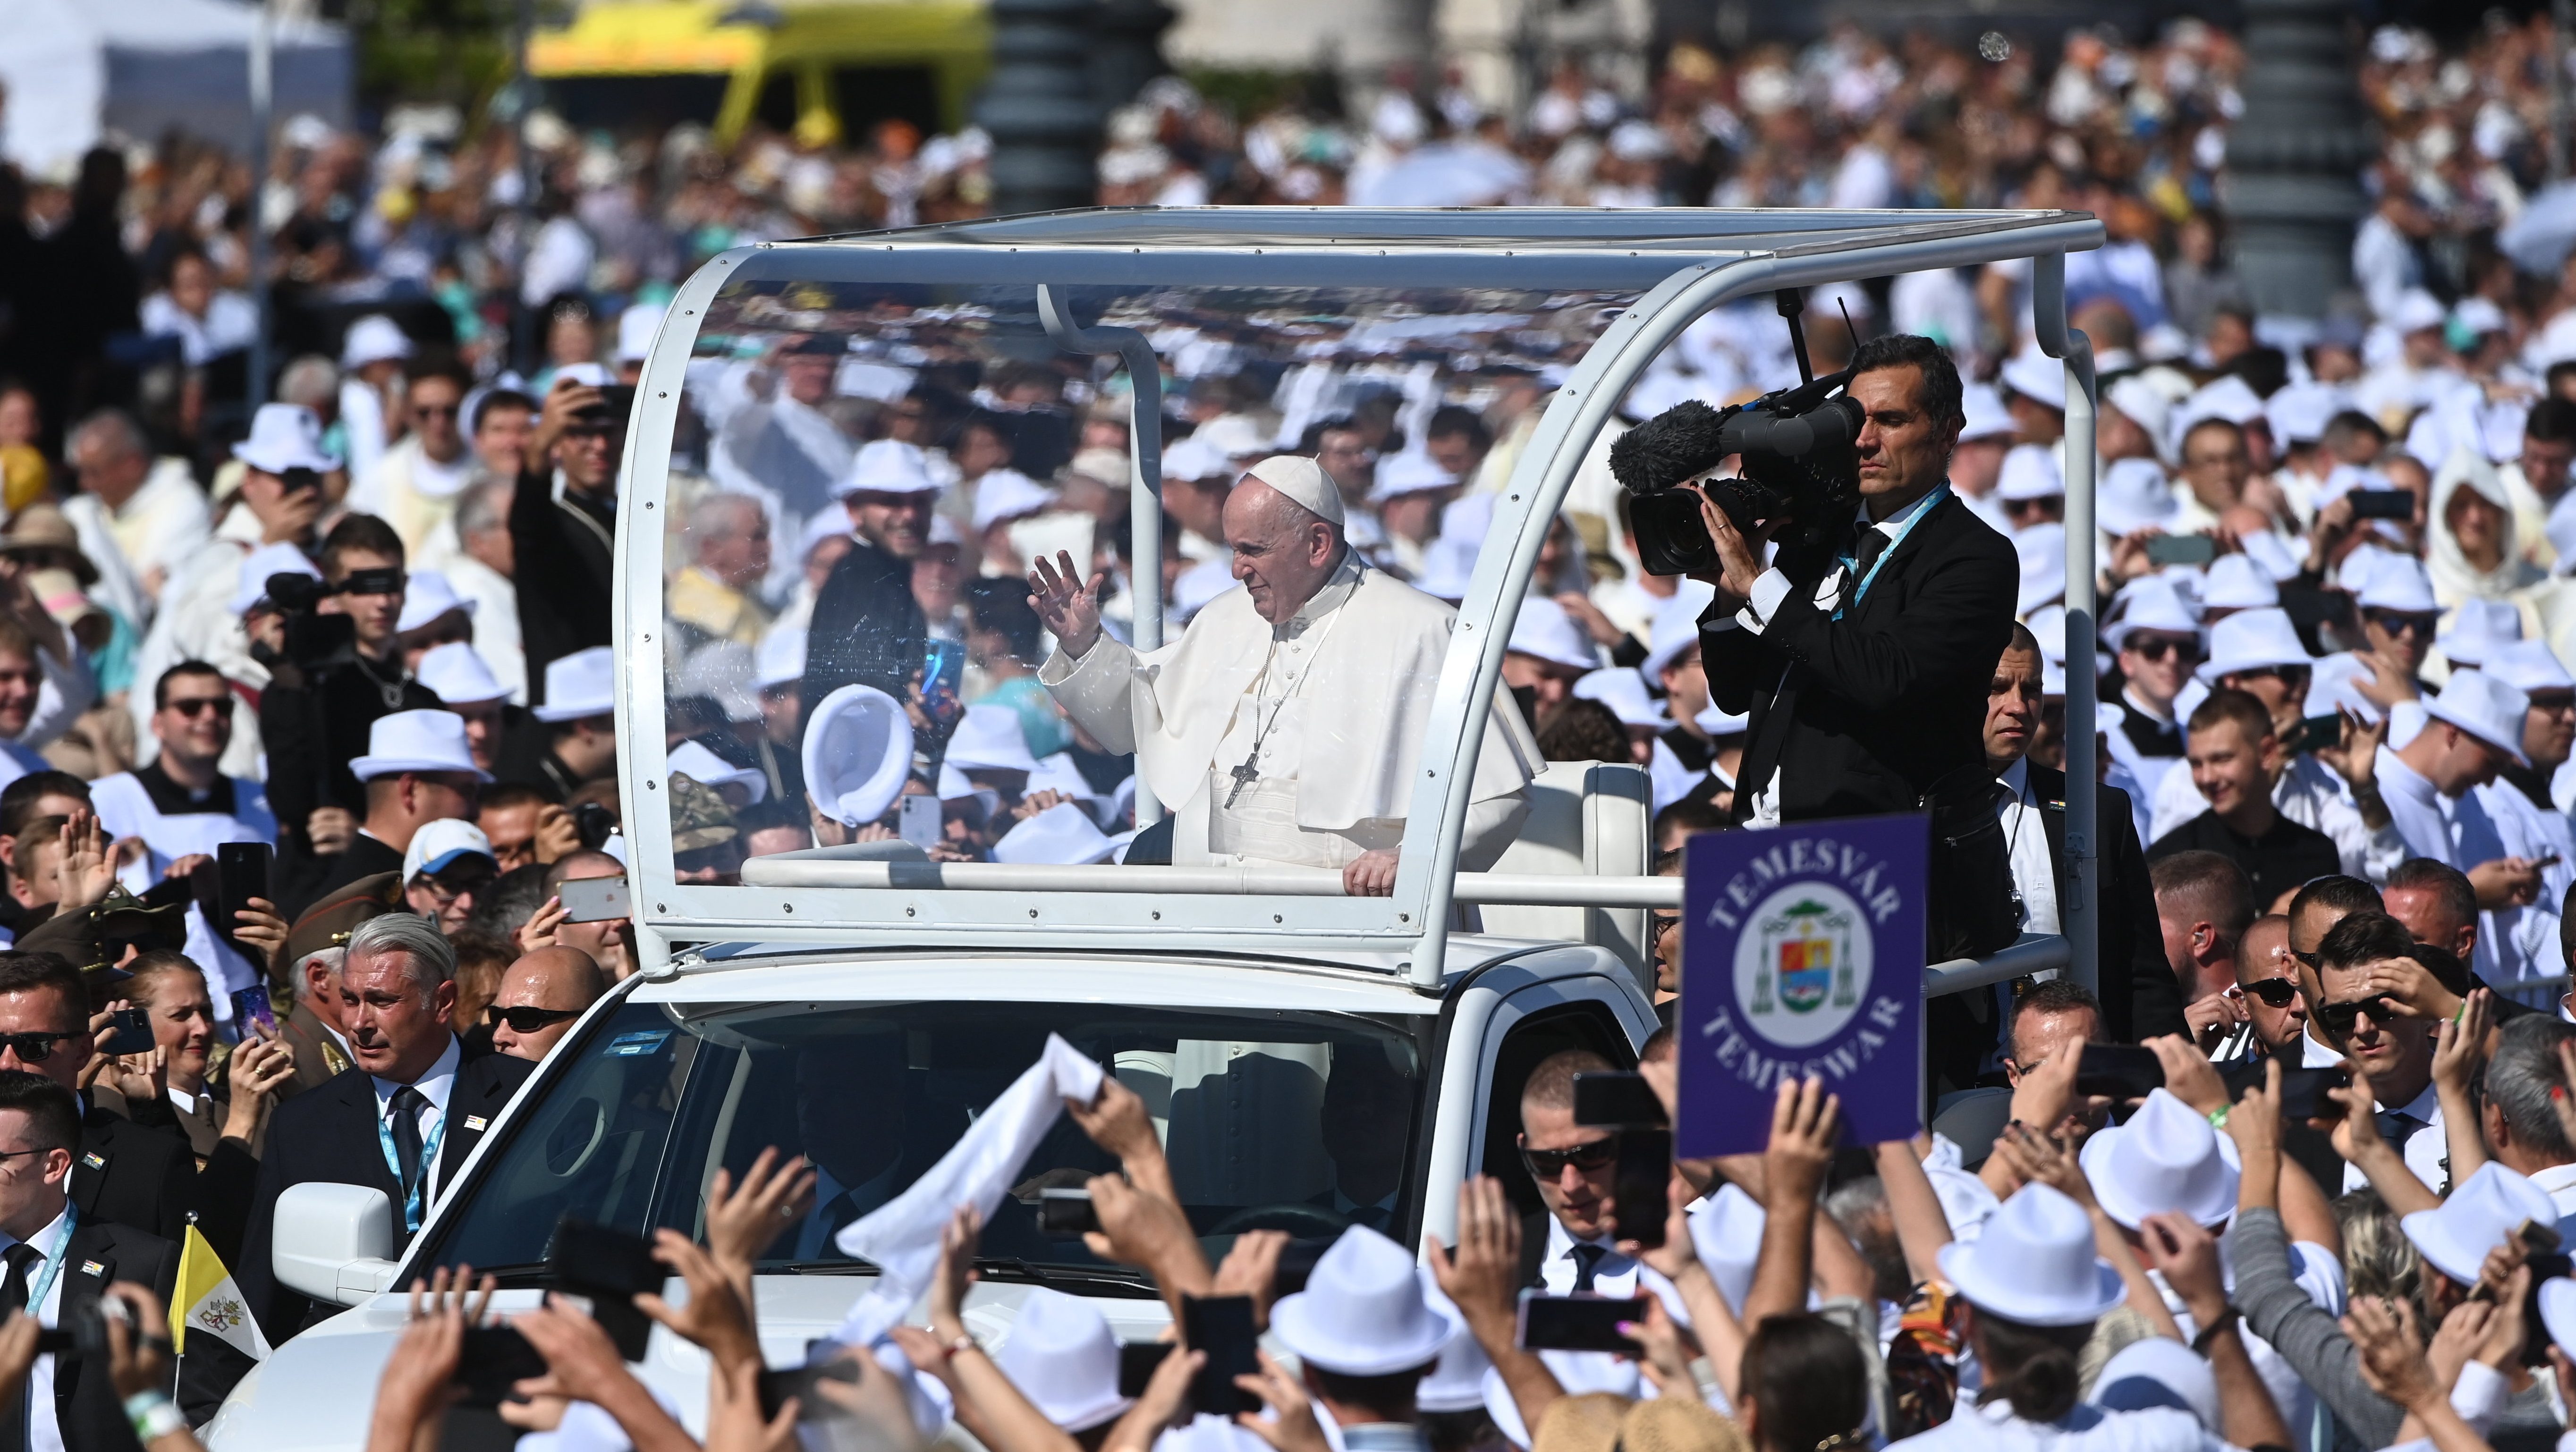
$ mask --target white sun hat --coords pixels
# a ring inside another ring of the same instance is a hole
[[[1271,1333],[1305,1364],[1349,1376],[1382,1376],[1430,1365],[1462,1330],[1462,1319],[1454,1310],[1434,1306],[1424,1295],[1415,1257],[1376,1230],[1355,1224],[1344,1231],[1317,1261],[1302,1291],[1280,1299],[1271,1313]]]
[[[615,358],[618,363],[643,362],[668,310],[668,304],[638,303],[630,305],[621,312],[618,320]]]
[[[1730,1309],[1740,1312],[1750,1288],[1767,1219],[1764,1208],[1730,1180],[1688,1212],[1687,1220],[1694,1253],[1707,1269]]]
[[[1054,506],[1057,498],[1055,493],[1020,471],[1004,468],[988,472],[977,481],[972,527],[980,535],[998,523],[1044,512]]]
[[[2437,637],[2435,644],[2453,667],[2483,665],[2495,652],[2523,638],[2521,612],[2509,601],[2472,597],[2463,599],[2455,609],[2449,629]]]
[[[2499,648],[2480,667],[2487,675],[2525,693],[2576,688],[2576,675],[2571,675],[2546,641],[2525,639]]]
[[[1422,572],[1412,582],[1416,589],[1451,604],[1462,602],[1471,582],[1473,569],[1480,548],[1476,538],[1445,533],[1432,540],[1425,549]]]
[[[2356,602],[2362,609],[2382,609],[2401,613],[2426,614],[2437,612],[2440,607],[2424,565],[2412,556],[2381,552],[2368,568],[2367,576],[2357,594]]]
[[[339,367],[345,372],[354,372],[377,362],[410,358],[414,349],[411,340],[393,319],[383,314],[371,314],[355,319],[345,334]]]
[[[2219,1395],[2210,1363],[2181,1342],[2162,1337],[2149,1337],[2131,1343],[2107,1360],[2095,1382],[2090,1404],[2112,1411],[2138,1411],[2162,1407],[2185,1411],[2200,1421],[2204,1430],[2214,1435],[2222,1430]]]
[[[1749,713],[1731,713],[1724,710],[1713,701],[1692,716],[1693,722],[1712,739],[1744,733],[1749,730]]]
[[[405,633],[423,628],[450,611],[462,609],[470,618],[478,612],[480,602],[459,595],[443,573],[431,570],[410,571],[405,580],[404,604],[397,623],[397,631]]]
[[[805,670],[808,630],[801,626],[782,624],[773,626],[761,641],[756,653],[754,679],[757,688],[767,689],[801,682]]]
[[[612,714],[615,708],[614,653],[610,647],[600,646],[578,651],[549,662],[544,673],[545,703],[533,708],[532,714],[542,722],[559,723]]]
[[[1433,1371],[1418,1384],[1416,1409],[1427,1414],[1478,1410],[1484,1406],[1484,1380],[1492,1364],[1472,1334],[1453,1336],[1443,1349]],[[1434,1309],[1463,1320],[1453,1304],[1438,1288],[1430,1267],[1418,1267],[1424,1298]]]
[[[1371,502],[1382,502],[1413,493],[1456,487],[1460,482],[1460,478],[1423,453],[1407,451],[1383,458],[1378,463],[1369,498]]]
[[[2092,1225],[2087,1213],[2067,1196],[2043,1184],[2032,1183],[2003,1202],[1974,1243],[1944,1245],[1936,1255],[1941,1274],[1973,1307],[2032,1326],[2072,1327],[2091,1324],[2126,1299],[2118,1271],[2095,1255]]]
[[[2005,406],[2000,392],[1990,384],[1968,384],[1963,388],[1961,403],[1964,422],[1959,435],[1961,442],[2015,434],[2018,428]]]
[[[462,642],[447,642],[424,653],[416,674],[417,681],[446,705],[475,704],[503,700],[510,692],[497,682],[485,661],[472,645]]]
[[[2021,444],[2008,451],[2002,464],[1996,495],[2002,500],[2021,501],[2061,497],[2065,494],[2064,479],[2052,447],[2035,444]]]
[[[2422,707],[2429,718],[2445,721],[2492,747],[2509,754],[2519,765],[2530,766],[2521,744],[2529,703],[2526,694],[2501,680],[2471,667],[2451,672],[2439,696]]]
[[[1029,1291],[1014,1317],[1007,1341],[995,1358],[996,1365],[1048,1420],[1069,1433],[1084,1432],[1124,1413],[1134,1401],[1119,1394],[1120,1346],[1099,1311],[1084,1299],[1041,1287]]]
[[[2065,547],[2065,525],[2054,521],[2042,521],[2023,528],[2011,537],[2018,561],[2019,575],[2015,614],[2023,617],[2039,607],[2062,600],[2066,592]]]
[[[2199,613],[2169,576],[2151,575],[2134,580],[2114,598],[2115,619],[2102,632],[2106,643],[2114,653],[2122,649],[2128,637],[2138,630],[2152,630],[2177,634],[2195,634],[2200,630]]]
[[[2204,575],[2201,603],[2204,610],[2224,609],[2241,610],[2275,607],[2279,604],[2278,586],[2268,571],[2249,556],[2241,553],[2222,555],[2213,560]]]
[[[2539,1306],[2542,1319],[2554,1343],[2571,1357],[2576,1357],[2576,1281],[2565,1277],[2554,1277],[2544,1282],[2539,1291]]]
[[[2286,612],[2277,606],[2242,610],[2221,619],[2211,628],[2209,657],[2194,674],[2205,684],[2213,685],[2226,674],[2295,665],[2313,665],[2313,661]]]
[[[1658,732],[1672,728],[1674,723],[1663,704],[1653,699],[1637,671],[1616,666],[1593,671],[1575,682],[1571,692],[1575,697],[1596,701],[1612,710],[1625,726],[1650,728]]]
[[[1684,651],[1698,648],[1701,642],[1699,616],[1714,598],[1714,587],[1701,582],[1685,580],[1676,593],[1657,608],[1651,624],[1648,654],[1638,669],[1651,683],[1660,684],[1662,672]]]
[[[1102,862],[1110,856],[1116,844],[1101,832],[1091,815],[1075,802],[1063,802],[1020,821],[992,847],[994,861],[1015,864],[1084,865]]]
[[[711,789],[728,785],[742,785],[749,791],[749,803],[758,803],[765,799],[767,791],[766,775],[757,768],[737,766],[726,761],[700,742],[690,739],[671,749],[667,756],[670,772],[686,775]]]
[[[1529,656],[1563,667],[1588,672],[1600,667],[1599,654],[1588,636],[1561,605],[1546,597],[1534,596],[1521,603],[1507,645],[1507,652]]]
[[[2173,405],[2171,398],[2141,375],[2132,375],[2121,379],[2101,391],[2102,403],[2120,413],[2138,426],[2162,458],[2170,458],[2168,443],[2170,421]]]
[[[2151,459],[2131,457],[2111,461],[2100,474],[2097,486],[2096,523],[2101,530],[2114,536],[2125,536],[2144,529],[2166,525],[2181,508],[2163,467]]]
[[[2454,1189],[2437,1208],[2405,1214],[2400,1223],[2405,1234],[2428,1264],[2455,1282],[2472,1286],[2479,1281],[2487,1254],[2505,1242],[2525,1219],[2556,1227],[2559,1217],[2550,1196],[2523,1176],[2490,1159]]]
[[[937,492],[942,486],[932,476],[927,455],[919,446],[899,440],[879,439],[862,446],[855,455],[850,470],[835,492],[842,497],[857,493],[904,495]]]
[[[288,403],[263,404],[255,413],[249,435],[231,447],[232,456],[254,469],[271,474],[283,474],[293,469],[327,471],[338,467],[339,460],[322,448],[323,430],[317,415],[309,407]]]
[[[2017,353],[2003,365],[1998,379],[2006,394],[2018,393],[2053,409],[2063,409],[2066,383],[2063,362],[2048,356],[2034,344]]]
[[[263,546],[246,557],[239,566],[238,583],[228,605],[229,613],[237,616],[247,613],[266,596],[266,586],[270,577],[277,574],[298,574],[318,581],[323,578],[320,571],[298,546],[281,542]]]
[[[809,795],[827,816],[853,827],[877,820],[892,806],[910,772],[914,743],[911,723],[903,707],[884,691],[853,683],[835,690],[817,706],[805,729],[800,755]]]
[[[475,765],[467,740],[464,719],[449,710],[414,709],[381,716],[370,725],[369,752],[350,761],[349,771],[360,781],[407,772],[468,774],[487,784],[494,779]]]
[[[950,739],[943,760],[964,770],[974,769],[1034,772],[1038,765],[1027,744],[1026,734],[1016,709],[998,704],[969,705]]]
[[[2117,1223],[2135,1230],[2149,1214],[2178,1213],[2203,1226],[2221,1224],[2235,1212],[2240,1168],[2233,1140],[2216,1134],[2206,1118],[2160,1087],[2126,1124],[2106,1127],[2087,1138],[2079,1158],[2098,1205]]]

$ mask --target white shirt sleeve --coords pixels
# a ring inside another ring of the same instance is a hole
[[[1735,620],[1744,628],[1756,634],[1761,634],[1788,595],[1792,583],[1783,572],[1775,567],[1765,571],[1756,581],[1745,606],[1736,613]]]

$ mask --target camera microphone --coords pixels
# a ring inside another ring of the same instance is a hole
[[[1694,399],[1681,403],[1631,429],[1612,443],[1608,463],[1616,481],[1633,495],[1645,495],[1668,489],[1710,470],[1734,450],[1726,441],[1726,426],[1732,417]]]

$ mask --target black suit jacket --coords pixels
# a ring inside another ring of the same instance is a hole
[[[514,493],[509,524],[517,564],[513,578],[529,681],[536,689],[532,704],[541,704],[544,668],[556,659],[587,648],[613,644],[612,614],[614,562],[612,511],[595,512],[554,497],[551,467],[522,471]]]
[[[1791,821],[1915,810],[1936,781],[1952,771],[1984,764],[1982,730],[1988,686],[2012,626],[2019,570],[2012,546],[1953,497],[1930,506],[1884,558],[1865,597],[1853,602],[1854,583],[1846,581],[1842,619],[1835,620],[1815,607],[1813,583],[1795,584],[1760,634],[1729,626],[1730,615],[1703,616],[1702,647],[1711,696],[1723,710],[1752,717],[1734,813],[1741,821],[1777,766],[1782,817]]]
[[[239,1286],[272,1344],[296,1333],[316,1308],[307,1298],[275,1281],[272,1252],[272,1229],[276,1199],[289,1186],[318,1182],[364,1185],[380,1190],[396,1208],[397,1245],[408,1243],[401,1226],[402,1192],[385,1159],[377,1129],[377,1102],[371,1077],[355,1067],[281,1104],[275,1112],[257,1174],[240,1260],[232,1266]],[[434,1185],[442,1193],[506,1103],[536,1066],[530,1061],[486,1053],[461,1062],[446,1110]]]
[[[93,1102],[84,1117],[82,1141],[71,1173],[70,1194],[84,1223],[110,1222],[176,1244],[184,1234],[187,1212],[192,1202],[196,1164],[187,1140],[178,1133],[134,1122]]]
[[[59,1277],[60,1297],[55,1324],[68,1328],[84,1307],[96,1304],[107,1285],[124,1280],[149,1287],[167,1306],[176,1284],[179,1248],[169,1240],[120,1225],[94,1221],[83,1215],[76,1224]],[[139,1452],[139,1445],[103,1362],[59,1354],[54,1361],[53,1407],[67,1452]]]
[[[906,700],[913,674],[923,668],[926,625],[922,612],[911,591],[912,566],[862,539],[838,562],[817,594],[810,626],[807,663],[802,685],[802,710],[807,718],[832,691],[849,684],[864,684]]]

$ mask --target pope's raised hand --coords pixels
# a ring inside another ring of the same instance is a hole
[[[1097,573],[1086,583],[1067,552],[1060,551],[1053,563],[1041,556],[1029,576],[1032,592],[1029,604],[1069,657],[1085,656],[1100,634],[1099,592],[1107,577]]]

